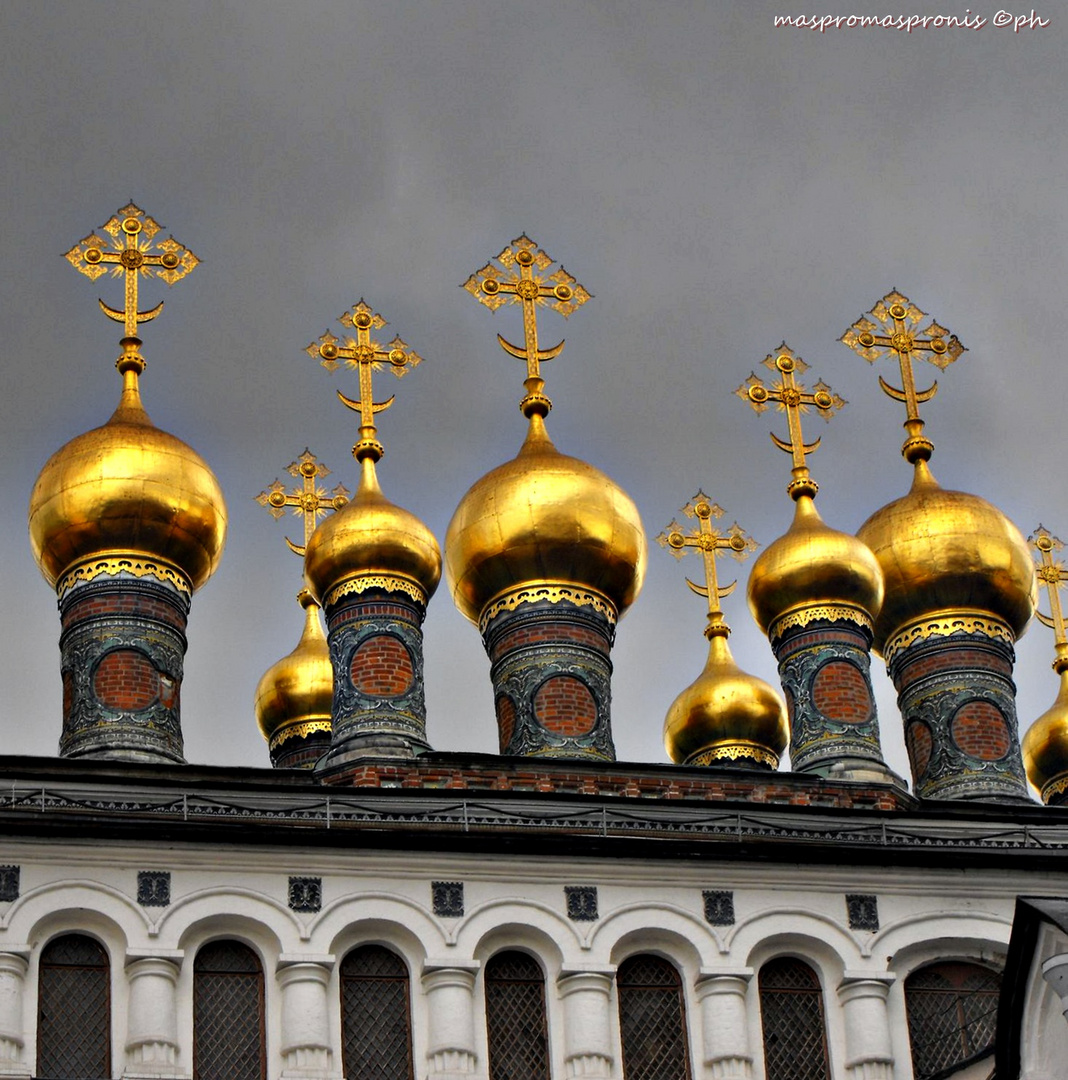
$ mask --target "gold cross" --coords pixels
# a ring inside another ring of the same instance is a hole
[[[101,227],[111,237],[111,241],[96,233],[91,234],[74,246],[65,256],[75,268],[93,280],[110,271],[113,276],[125,275],[125,306],[122,310],[109,307],[100,299],[100,307],[108,317],[125,325],[125,337],[136,338],[138,324],[154,319],[163,308],[163,302],[145,312],[138,311],[138,282],[140,276],[159,276],[170,286],[197,267],[199,261],[194,254],[171,237],[154,244],[154,238],[160,229],[159,224],[131,202]]]
[[[287,492],[285,485],[276,479],[270,487],[256,496],[256,500],[269,511],[276,520],[282,517],[287,507],[293,507],[294,515],[302,515],[304,520],[304,545],[296,545],[286,537],[286,543],[293,552],[303,557],[306,546],[320,518],[332,510],[339,510],[348,502],[350,493],[341,483],[328,493],[315,482],[332,471],[307,449],[298,459],[287,466],[287,471],[293,476],[302,479],[302,486],[293,488]]]
[[[1056,657],[1053,663],[1054,670],[1059,674],[1068,668],[1068,638],[1059,590],[1068,579],[1068,571],[1061,560],[1054,561],[1053,553],[1063,549],[1063,543],[1040,524],[1028,541],[1038,552],[1037,578],[1046,586],[1052,615],[1047,616],[1036,609],[1036,617],[1045,625],[1054,629]]]
[[[924,424],[917,411],[919,404],[929,401],[937,391],[937,380],[928,390],[916,390],[912,359],[926,359],[942,371],[966,350],[954,334],[946,340],[949,331],[934,321],[917,335],[916,326],[928,317],[906,297],[895,290],[878,302],[870,312],[877,323],[863,316],[839,339],[870,363],[893,353],[899,362],[903,389],[894,388],[880,376],[879,381],[884,392],[893,399],[907,403],[907,417],[905,425],[908,435],[901,452],[911,464],[920,459],[929,460],[934,445],[922,434]],[[881,328],[885,333],[876,333]]]
[[[793,455],[793,479],[787,490],[795,500],[804,493],[814,498],[819,486],[811,477],[806,464],[806,454],[813,453],[821,443],[820,436],[807,445],[803,439],[800,416],[814,406],[825,421],[829,421],[834,413],[845,405],[845,401],[821,380],[816,383],[811,393],[796,382],[795,374],[807,371],[809,366],[783,342],[776,352],[767,356],[761,363],[768,369],[779,373],[780,379],[769,389],[755,372],[735,392],[759,414],[766,410],[769,401],[775,402],[779,411],[787,413],[790,441],[784,441],[771,432],[771,440],[782,450]]]
[[[356,332],[355,338],[348,336],[340,339],[328,330],[305,350],[311,357],[320,359],[322,366],[333,373],[341,360],[359,373],[360,398],[354,401],[338,391],[338,397],[349,408],[360,413],[359,439],[352,449],[358,462],[368,457],[376,463],[383,455],[384,449],[376,437],[375,415],[389,408],[393,403],[395,395],[380,403],[373,402],[372,374],[386,366],[400,379],[423,359],[397,335],[386,348],[371,339],[371,332],[388,324],[362,299],[338,320]]]
[[[728,551],[737,560],[742,561],[758,546],[755,540],[747,534],[735,522],[724,535],[712,525],[712,519],[721,517],[724,511],[699,490],[681,510],[685,516],[697,519],[698,528],[686,533],[679,521],[673,520],[656,538],[657,542],[677,558],[681,558],[688,548],[699,549],[703,557],[706,585],[701,586],[686,578],[690,590],[708,598],[708,624],[705,630],[705,637],[728,636],[731,628],[724,621],[719,601],[734,591],[737,581],[725,587],[719,587],[715,558],[722,551]]]
[[[552,306],[565,318],[592,297],[562,266],[546,279],[534,271],[544,272],[555,261],[524,234],[519,237],[499,255],[470,277],[463,287],[494,312],[505,303],[522,303],[525,339],[523,348],[512,344],[498,334],[499,345],[509,354],[527,362],[526,395],[519,405],[528,418],[535,414],[544,417],[551,408],[551,402],[543,393],[544,381],[540,376],[540,364],[559,355],[565,345],[564,341],[549,349],[541,349],[538,344],[536,310],[538,306]]]

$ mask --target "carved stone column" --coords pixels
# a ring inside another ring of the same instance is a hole
[[[147,950],[129,950],[126,955],[126,973],[129,985],[125,1078],[178,1077],[189,1074],[179,1067],[176,989],[183,953],[179,951],[154,952]]]
[[[609,1002],[615,968],[569,968],[565,967],[558,978],[557,987],[564,1006],[564,1050],[565,1076],[572,1078],[611,1078],[613,1064]]]
[[[893,1058],[890,1029],[886,1004],[890,986],[896,977],[891,974],[852,972],[846,971],[837,992],[842,1007],[846,1041],[845,1067],[848,1080],[893,1080]]]
[[[31,1073],[29,1065],[23,1060],[24,1046],[24,1010],[23,1001],[24,979],[28,966],[27,957],[20,952],[5,951],[0,953],[0,1076],[30,1077]]]
[[[282,995],[281,1052],[283,1060],[282,1078],[314,1078],[318,1080],[340,1080],[341,1073],[332,1067],[327,989],[335,957],[330,955],[281,954],[275,976]]]
[[[753,974],[752,968],[729,970],[715,970],[703,969],[695,989],[701,1009],[701,1020],[704,1074],[707,1080],[751,1080],[753,1056],[749,1047],[746,999],[748,984]]]
[[[469,1077],[475,1073],[478,1060],[475,1048],[474,1019],[474,984],[479,965],[478,961],[460,962],[428,962],[424,966],[421,982],[426,998],[428,1014],[428,1043],[427,1047],[428,1075],[436,1080],[452,1080]]]

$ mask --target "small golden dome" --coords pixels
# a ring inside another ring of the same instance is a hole
[[[1062,795],[1068,788],[1068,666],[1060,674],[1059,692],[1052,706],[1036,720],[1026,732],[1022,741],[1022,754],[1027,777],[1046,803],[1050,800],[1050,795]],[[1058,779],[1062,781],[1059,791],[1047,793],[1046,787]]]
[[[456,605],[467,618],[477,623],[483,610],[496,596],[530,582],[552,582],[576,586],[605,596],[621,615],[640,592],[646,564],[646,540],[637,508],[627,494],[608,477],[586,462],[560,453],[551,442],[540,415],[533,414],[526,439],[517,456],[479,479],[463,497],[448,527],[445,545],[445,574]]]
[[[124,386],[118,408],[106,424],[76,437],[51,456],[38,477],[29,502],[29,531],[34,556],[43,575],[53,585],[72,566],[102,554],[137,555],[173,565],[187,577],[193,589],[199,588],[216,569],[224,547],[227,519],[224,500],[215,476],[200,456],[181,440],[155,427],[141,406],[136,369],[124,370]]]
[[[789,530],[764,550],[753,565],[747,588],[749,606],[755,620],[765,634],[779,618],[793,610],[817,604],[854,607],[875,619],[883,602],[883,575],[874,556],[867,546],[855,537],[829,528],[822,520],[810,495],[802,493],[796,500],[794,519]]]
[[[724,635],[711,636],[707,663],[699,678],[678,696],[668,711],[664,728],[665,749],[675,763],[704,765],[755,762],[775,769],[788,742],[789,733],[785,705],[780,695],[766,682],[744,672],[735,663]]]
[[[441,572],[441,555],[437,541],[426,525],[411,513],[391,503],[383,494],[378,484],[373,457],[367,456],[361,462],[361,479],[357,492],[351,501],[329,517],[315,531],[307,543],[305,557],[305,579],[319,604],[338,586],[353,578],[379,575],[411,582],[427,600],[437,587]]]
[[[989,612],[1009,626],[1016,638],[1022,634],[1035,609],[1037,589],[1033,563],[1025,541],[1017,529],[997,508],[978,496],[940,488],[923,459],[916,461],[914,481],[910,493],[875,512],[858,530],[858,537],[872,550],[884,574],[885,600],[875,627],[874,650],[881,652],[889,637],[908,623],[940,611]]]
[[[333,673],[328,644],[320,621],[319,608],[309,591],[302,590],[298,598],[306,613],[304,630],[297,646],[292,652],[272,665],[259,681],[255,696],[255,713],[260,732],[269,745],[288,729],[311,724],[317,725],[314,730],[329,730],[332,711],[333,687]],[[310,728],[300,734],[310,733]]]

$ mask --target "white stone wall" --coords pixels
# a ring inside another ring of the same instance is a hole
[[[411,974],[414,1053],[419,1078],[486,1077],[486,1051],[482,975],[485,961],[501,948],[526,949],[544,968],[553,1078],[621,1077],[614,971],[629,954],[652,951],[670,960],[682,975],[693,1075],[701,1080],[764,1077],[756,972],[767,959],[786,954],[805,959],[821,977],[834,1080],[911,1080],[902,980],[933,959],[964,959],[999,964],[1005,955],[1016,894],[1063,894],[1062,879],[997,871],[871,869],[704,861],[520,858],[336,850],[34,841],[4,843],[0,861],[21,866],[21,898],[0,905],[0,1075],[28,1075],[35,1060],[37,965],[42,948],[57,934],[78,930],[98,938],[111,957],[113,1058],[116,1077],[191,1075],[193,956],[203,943],[221,937],[239,938],[260,955],[266,980],[269,1077],[339,1077],[341,1067],[338,963],[350,948],[369,942],[385,944],[403,956]],[[172,903],[160,909],[137,905],[137,871],[170,870]],[[322,910],[297,914],[286,905],[290,875],[322,877]],[[877,932],[849,930],[845,893],[876,893],[881,927]],[[430,881],[464,881],[464,916],[440,919],[432,911]],[[703,917],[702,889],[733,890],[736,925],[713,928]],[[589,923],[567,919],[564,886],[597,886],[599,918]]]

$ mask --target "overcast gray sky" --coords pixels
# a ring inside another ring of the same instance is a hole
[[[2,592],[6,613],[0,662],[4,751],[53,754],[60,734],[59,628],[54,594],[37,572],[27,544],[25,507],[36,474],[54,449],[110,416],[121,384],[112,366],[121,329],[100,315],[96,297],[121,304],[120,283],[78,275],[60,255],[132,198],[203,260],[178,286],[143,285],[143,307],[166,298],[165,313],[145,330],[144,402],[155,423],[188,441],[217,472],[230,508],[230,534],[220,570],[193,601],[182,703],[188,760],[203,763],[267,764],[251,708],[256,681],[300,636],[300,565],[282,540],[301,537],[297,519],[278,524],[253,499],[308,445],[352,489],[355,421],[333,392],[357,393],[351,372],[331,376],[301,350],[362,296],[427,360],[403,381],[382,385],[398,402],[381,420],[383,490],[442,536],[467,486],[519,448],[523,366],[497,348],[495,333],[522,340],[518,308],[491,314],[457,286],[524,230],[595,295],[568,323],[549,311],[538,322],[544,344],[567,336],[565,353],[545,368],[556,446],[600,466],[634,497],[651,538],[701,486],[764,545],[789,525],[789,460],[767,438],[784,420],[750,412],[732,392],[783,338],[850,404],[826,428],[812,464],[824,519],[849,532],[908,487],[911,472],[899,456],[904,408],[880,394],[876,372],[836,338],[894,286],[958,335],[969,351],[942,375],[925,364],[919,382],[939,376],[940,394],[924,411],[941,483],[989,497],[1027,534],[1041,521],[1068,540],[1063,454],[1063,325],[1068,21],[1060,4],[1037,11],[1048,27],[993,27],[997,5],[972,2],[975,29],[774,28],[773,16],[811,13],[793,2],[396,1],[8,2],[3,5],[2,291]],[[704,663],[703,604],[684,587],[686,568],[653,544],[644,592],[618,628],[613,727],[621,759],[661,762],[663,714]],[[458,614],[443,586],[430,603],[425,642],[430,741],[440,750],[496,750],[488,666],[477,631]],[[1052,634],[1036,623],[1018,646],[1021,728],[1053,701]],[[744,607],[748,563],[726,610],[738,663],[777,685],[773,656]],[[965,6],[843,0],[816,14],[966,15]],[[881,660],[874,663],[887,758],[907,773],[893,691]]]

